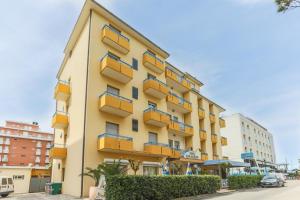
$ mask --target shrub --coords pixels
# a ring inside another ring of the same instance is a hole
[[[228,184],[230,189],[239,189],[252,188],[257,187],[260,183],[261,180],[263,176],[259,175],[243,175],[239,176],[230,176],[228,179]]]
[[[215,193],[220,187],[220,178],[217,176],[187,176],[183,175],[163,176],[141,176],[135,175],[133,176],[115,176],[107,177],[106,182],[106,186],[105,191],[106,199],[111,200],[168,200],[181,197],[192,196],[202,194],[211,193]]]

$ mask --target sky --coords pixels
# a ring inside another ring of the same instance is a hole
[[[277,162],[283,162],[287,159],[292,168],[298,167],[297,160],[300,156],[300,61],[299,57],[300,49],[299,35],[300,31],[300,8],[281,14],[277,13],[273,0],[191,0],[187,1],[175,0],[97,0],[103,5],[118,16],[171,54],[169,61],[177,67],[194,75],[205,84],[201,89],[201,93],[226,108],[225,116],[238,112],[255,120],[273,133],[277,158]],[[1,3],[0,12],[0,93],[0,124],[4,124],[4,120],[13,120],[29,122],[35,121],[39,122],[43,130],[51,131],[51,118],[55,108],[53,94],[56,81],[56,74],[63,58],[63,50],[82,7],[84,0],[25,0],[23,1],[6,1]]]

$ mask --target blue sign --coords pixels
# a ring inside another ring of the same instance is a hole
[[[253,159],[254,157],[254,156],[253,152],[245,152],[247,153],[242,153],[241,156],[242,159]]]

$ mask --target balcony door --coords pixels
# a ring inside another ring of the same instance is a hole
[[[107,88],[107,92],[114,95],[119,96],[120,90],[111,86],[108,85]]]
[[[152,132],[149,132],[149,143],[153,144],[157,144],[157,134]]]
[[[106,133],[112,134],[115,135],[119,135],[119,125],[114,123],[108,122],[106,122]]]
[[[152,102],[148,101],[148,108],[151,108],[156,109],[157,108],[157,104]]]

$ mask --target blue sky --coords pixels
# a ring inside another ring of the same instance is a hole
[[[139,1],[129,0],[97,0],[102,4],[171,54],[169,61],[183,70],[195,75],[206,85],[200,91],[205,95],[214,100],[227,109],[226,114],[239,112],[254,119],[269,129],[274,136],[278,161],[282,162],[287,158],[292,167],[297,167],[297,160],[300,156],[300,64],[299,60],[300,44],[299,38],[300,28],[300,9],[282,14],[276,13],[276,8],[272,0],[200,0],[181,1],[177,0],[143,0]],[[53,89],[56,83],[55,76],[63,57],[63,50],[83,4],[82,0],[28,0],[24,1],[7,1],[1,3],[0,12],[0,77],[0,120],[2,124],[7,119],[26,121],[39,121],[43,130],[51,130],[50,125],[51,117],[54,111]]]

